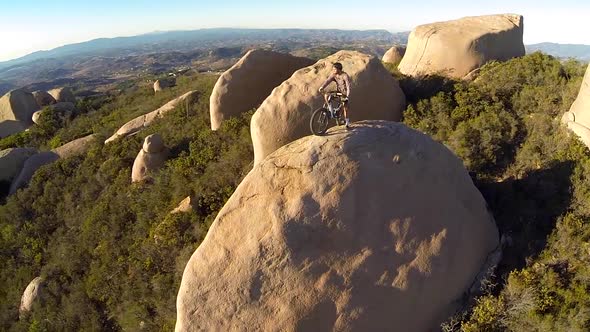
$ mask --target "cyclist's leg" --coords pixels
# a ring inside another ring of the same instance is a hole
[[[350,122],[348,114],[349,109],[348,108],[348,100],[346,100],[343,104],[343,109],[345,121],[345,125],[348,127],[350,124]]]

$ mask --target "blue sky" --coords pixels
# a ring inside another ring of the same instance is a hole
[[[153,2],[132,0],[100,0],[91,2],[64,0],[0,0],[0,61],[11,59],[42,49],[49,49],[66,44],[102,37],[128,36],[155,31],[207,28],[212,27],[242,27],[265,28],[289,27],[296,28],[383,29],[393,31],[411,30],[416,25],[468,16],[502,13],[517,13],[525,16],[525,44],[545,41],[568,43],[590,44],[590,0],[499,0],[482,2],[461,0],[428,0],[414,1],[356,0],[317,1],[302,0],[290,1],[270,0],[260,1],[210,0],[206,1],[162,0]]]

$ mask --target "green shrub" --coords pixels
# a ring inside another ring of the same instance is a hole
[[[562,62],[538,52],[527,56],[502,63],[493,62],[484,66],[475,82],[454,84],[452,88],[435,94],[425,93],[409,105],[404,115],[404,123],[428,134],[445,144],[463,160],[492,211],[500,232],[510,240],[492,283],[498,286],[479,298],[472,309],[454,316],[462,320],[461,324],[445,324],[446,330],[485,331],[585,331],[590,329],[590,254],[590,153],[586,147],[562,127],[559,120],[562,114],[569,109],[579,89],[585,66],[575,61]]]

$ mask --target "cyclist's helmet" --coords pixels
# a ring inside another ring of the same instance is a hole
[[[343,67],[341,63],[337,62],[333,64],[333,67],[340,71],[344,68]]]

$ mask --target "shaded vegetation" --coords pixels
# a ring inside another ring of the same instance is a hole
[[[0,207],[0,285],[0,330],[31,330],[69,331],[84,330],[172,330],[175,322],[175,299],[185,264],[204,236],[217,213],[251,166],[252,152],[248,127],[251,113],[228,121],[216,133],[210,130],[208,104],[213,78],[196,76],[183,87],[202,91],[202,98],[188,109],[180,107],[141,133],[106,145],[97,142],[85,156],[65,159],[44,167],[36,173],[29,187],[10,197],[5,205]],[[97,111],[78,118],[68,126],[57,132],[56,137],[72,137],[89,124],[100,133],[107,133],[143,110],[147,111],[185,91],[175,90],[161,96],[138,90],[123,92]],[[173,153],[163,170],[154,175],[153,183],[130,184],[131,165],[140,148],[144,137],[155,132],[160,133]],[[42,301],[37,303],[28,317],[18,320],[18,306],[22,292],[28,283],[39,274],[47,280],[42,290]],[[168,214],[184,198],[190,195],[194,198],[195,209],[192,213]]]
[[[477,299],[474,307],[458,314],[443,325],[444,331],[590,331],[590,157],[589,150],[559,124],[560,115],[569,109],[578,92],[586,66],[574,61],[561,62],[539,52],[504,63],[491,63],[484,66],[474,82],[455,82],[449,87],[450,82],[433,77],[434,82],[422,82],[420,86],[434,86],[434,89],[422,89],[409,85],[410,104],[404,115],[405,123],[430,135],[447,146],[459,156],[470,171],[476,184],[486,199],[505,241],[503,258],[483,295]],[[413,79],[402,77],[402,88],[406,89]]]

